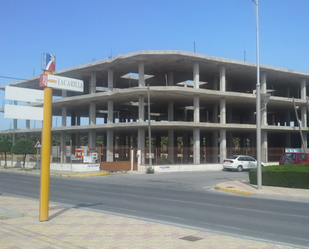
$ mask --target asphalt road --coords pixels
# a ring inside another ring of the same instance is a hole
[[[170,223],[182,226],[232,235],[239,237],[244,237],[296,246],[301,246],[305,248],[309,245],[309,203],[305,202],[274,199],[266,199],[222,192],[212,189],[216,184],[224,181],[248,179],[248,172],[194,172],[190,173],[173,173],[148,175],[144,174],[118,174],[106,176],[81,178],[56,177],[52,176],[50,180],[50,201],[61,204],[103,212],[107,212],[166,223]],[[39,199],[40,176],[36,175],[0,172],[0,191],[4,194],[11,194],[30,198]]]

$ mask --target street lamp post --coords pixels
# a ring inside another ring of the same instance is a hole
[[[262,189],[262,181],[261,154],[261,103],[260,82],[260,75],[259,54],[259,23],[258,0],[251,0],[253,1],[255,5],[256,15],[256,47],[257,67],[257,73],[256,94],[256,133],[257,161],[257,188],[258,190]]]

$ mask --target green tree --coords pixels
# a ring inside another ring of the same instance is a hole
[[[103,146],[104,142],[102,141],[104,141],[104,137],[102,136],[97,136],[96,139],[96,145],[99,146]]]
[[[21,139],[13,146],[12,152],[15,154],[20,155],[18,154],[24,155],[23,162],[23,168],[21,169],[25,170],[25,161],[27,154],[35,154],[37,149],[33,148],[34,144],[34,142],[29,140]]]
[[[12,141],[7,138],[3,138],[5,139],[0,140],[0,152],[3,152],[5,156],[5,161],[4,168],[7,168],[7,152],[11,152],[12,148]]]
[[[53,135],[52,138],[52,145],[55,146],[60,146],[61,144],[61,139],[60,135]]]

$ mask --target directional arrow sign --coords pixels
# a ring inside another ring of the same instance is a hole
[[[57,76],[55,75],[41,74],[40,77],[40,86],[44,87],[48,87],[56,89],[72,91],[81,92],[85,91],[84,90],[84,84],[82,80],[75,79],[71,78]]]

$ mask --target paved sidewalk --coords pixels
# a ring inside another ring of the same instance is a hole
[[[259,190],[258,190],[256,185],[252,185],[249,181],[230,181],[226,182],[220,183],[215,186],[215,189],[220,190],[227,192],[250,195],[262,195],[265,197],[274,197],[287,199],[302,200],[308,200],[309,202],[309,189],[298,189],[286,188],[266,186],[261,186],[263,187]]]
[[[136,249],[140,248],[155,249],[159,248],[166,249],[172,248],[185,249],[205,248],[214,249],[218,248],[233,249],[241,249],[245,248],[256,249],[287,249],[291,247],[221,235],[213,233],[196,231],[179,227],[161,224],[102,213],[93,212],[76,208],[71,208],[54,205],[50,205],[49,212],[49,221],[39,222],[39,203],[33,200],[4,196],[0,195],[0,214],[7,211],[5,215],[0,216],[0,249],[35,249],[58,248],[107,248],[114,249],[118,248],[131,249]]]

